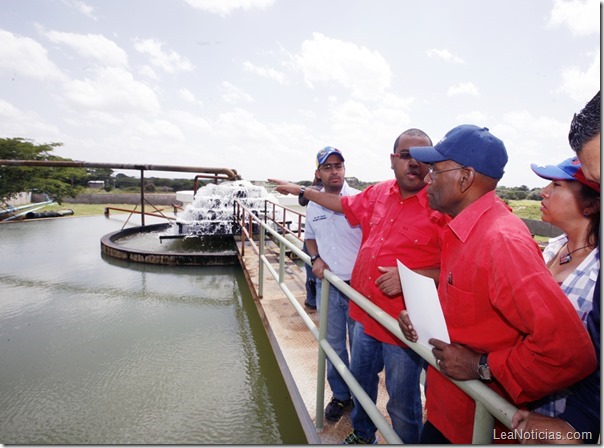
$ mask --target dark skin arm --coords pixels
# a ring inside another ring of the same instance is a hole
[[[471,380],[480,378],[478,374],[477,369],[480,359],[481,354],[469,348],[457,343],[449,344],[438,339],[433,338],[428,341],[433,347],[432,352],[442,373],[451,378],[457,380]],[[411,342],[417,342],[418,338],[417,334],[413,327],[407,311],[403,309],[398,318],[398,324],[404,336]]]
[[[323,192],[310,188],[306,188],[304,195],[305,198],[337,213],[343,213],[343,210],[340,197],[339,195]],[[298,196],[302,186],[287,181],[276,179],[268,179],[269,182],[277,184],[276,191],[285,195],[290,194]]]

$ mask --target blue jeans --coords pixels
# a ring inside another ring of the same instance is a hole
[[[306,286],[306,304],[312,306],[316,306],[316,288],[317,280],[315,276],[312,271],[312,266],[305,263],[306,277],[305,288]],[[306,246],[306,240],[304,240],[303,251],[308,254]]]
[[[329,297],[328,318],[326,338],[347,368],[349,368],[349,352],[347,346],[347,330],[352,345],[353,332],[355,321],[350,318],[349,313],[349,299],[336,288],[330,285],[329,292]],[[347,400],[351,398],[351,393],[348,386],[343,379],[330,360],[327,358],[327,379],[334,397],[339,400]],[[321,300],[322,281],[317,278],[317,309],[320,314]]]
[[[422,428],[422,410],[420,386],[420,375],[423,365],[423,359],[412,350],[395,345],[382,342],[366,334],[361,323],[355,322],[350,371],[374,403],[377,399],[379,379],[378,374],[385,368],[385,382],[389,397],[387,409],[391,418],[393,429],[405,444],[418,444]],[[355,399],[355,405],[350,416],[354,430],[360,436],[367,439],[373,438],[377,429],[362,407]]]

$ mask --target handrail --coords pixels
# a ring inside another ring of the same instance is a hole
[[[260,263],[259,290],[261,298],[264,265],[278,282],[281,289],[319,343],[319,366],[317,390],[316,427],[319,431],[323,426],[324,366],[325,355],[328,357],[388,443],[402,443],[390,425],[355,379],[325,338],[328,312],[329,291],[328,284],[332,285],[353,301],[383,326],[436,369],[440,371],[430,348],[407,340],[401,330],[396,320],[346,283],[329,270],[325,270],[322,288],[320,321],[318,330],[306,312],[293,295],[283,280],[284,259],[283,254],[287,247],[307,264],[311,264],[310,259],[297,245],[285,238],[236,200],[239,216],[248,215],[250,222],[255,221],[260,227],[259,249],[253,245],[259,255]],[[492,444],[494,417],[511,429],[513,415],[519,409],[478,380],[458,381],[446,377],[475,401],[476,406],[472,444]],[[280,246],[279,275],[264,255],[265,233],[267,230]],[[252,242],[252,235],[250,231],[246,236]],[[242,236],[242,251],[245,243]]]

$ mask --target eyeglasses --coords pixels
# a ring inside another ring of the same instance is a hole
[[[334,169],[337,171],[342,171],[340,170],[344,169],[344,165],[341,161],[337,163],[330,163],[321,165],[319,169],[322,171],[327,172],[331,171]]]
[[[402,152],[392,154],[395,156],[403,160],[408,160],[413,158],[408,150],[403,150]]]
[[[428,176],[433,180],[436,175],[442,173],[450,171],[464,169],[468,167],[464,166],[460,166],[455,168],[440,170],[435,171],[433,165],[430,165],[429,168],[428,172]]]

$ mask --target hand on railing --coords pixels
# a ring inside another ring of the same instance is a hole
[[[325,269],[329,269],[329,267],[321,258],[317,258],[312,265],[312,271],[315,276],[319,279],[322,280],[324,276],[324,273]]]
[[[581,434],[575,431],[573,427],[564,420],[543,415],[525,410],[518,410],[514,415],[512,421],[512,429],[517,430],[520,435],[522,444],[577,444],[582,443]],[[586,444],[594,441],[585,440]]]
[[[435,347],[431,350],[434,355],[441,372],[452,379],[463,381],[468,380],[479,379],[478,368],[481,354],[467,347],[457,343],[450,344],[432,337],[428,342]]]
[[[398,319],[398,323],[401,330],[406,339],[411,342],[418,342],[418,337],[417,333],[414,328],[409,317],[407,310],[403,310],[399,315]]]

